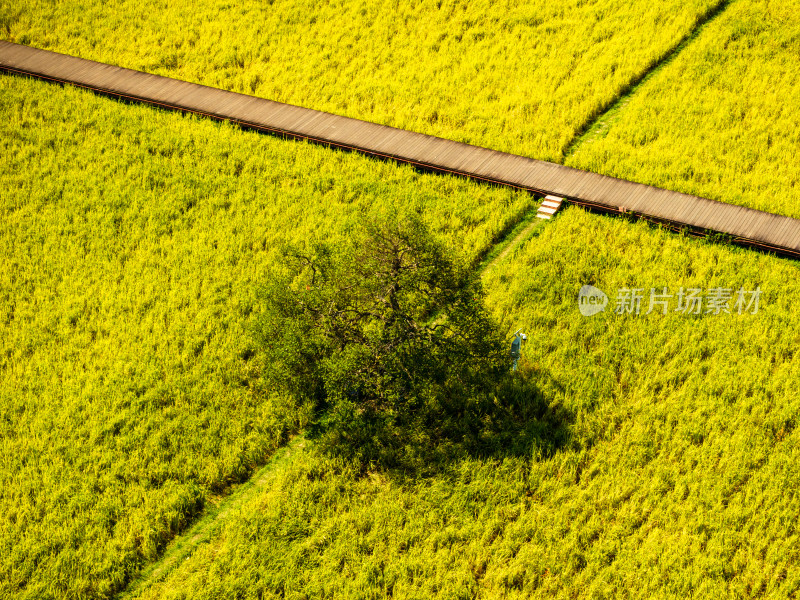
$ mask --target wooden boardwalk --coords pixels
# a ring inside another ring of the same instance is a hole
[[[541,194],[558,196],[575,203],[610,212],[631,213],[664,223],[687,227],[695,231],[709,231],[729,234],[736,241],[800,258],[800,220],[578,170],[568,167],[426,135],[263,99],[6,42],[0,41],[0,70],[78,86],[114,96],[234,122],[246,127],[291,137],[305,139],[436,170],[515,187]]]

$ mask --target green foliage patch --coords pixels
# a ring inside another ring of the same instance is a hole
[[[498,403],[493,397],[509,372],[510,356],[498,327],[488,316],[479,277],[465,262],[454,260],[418,219],[406,215],[369,216],[344,245],[315,244],[286,248],[283,262],[289,270],[288,276],[271,275],[263,290],[264,309],[256,327],[268,379],[300,404],[311,403],[322,413],[309,429],[309,437],[330,454],[352,458],[367,468],[399,468],[422,474],[435,467],[436,463],[463,452],[465,446],[475,445]]]

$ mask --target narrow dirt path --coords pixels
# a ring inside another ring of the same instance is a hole
[[[233,511],[247,503],[250,499],[259,494],[270,484],[276,473],[287,465],[306,446],[307,440],[300,434],[276,452],[264,466],[254,473],[250,479],[237,487],[233,492],[207,507],[193,525],[170,542],[159,559],[143,570],[138,577],[130,582],[126,588],[115,596],[116,600],[128,600],[138,597],[153,585],[165,579],[202,544],[209,542],[222,531],[226,519]]]
[[[633,94],[659,71],[667,65],[690,43],[697,38],[705,27],[724,12],[732,0],[720,0],[705,13],[699,17],[696,26],[649,68],[641,73],[630,81],[621,92],[594,116],[578,129],[578,134],[567,145],[563,153],[562,165],[568,157],[576,152],[583,143],[589,142],[604,131],[612,124],[620,110],[626,105]]]
[[[529,237],[536,228],[542,226],[546,221],[534,218],[531,222],[520,231],[509,241],[504,249],[483,267],[482,271],[485,272],[494,267],[496,264],[505,259],[510,252],[521,243]]]

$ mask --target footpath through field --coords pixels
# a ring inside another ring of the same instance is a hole
[[[276,472],[286,467],[304,447],[306,442],[302,435],[295,438],[279,451],[246,482],[242,484],[232,493],[211,509],[207,509],[202,517],[187,530],[169,544],[161,557],[144,570],[121,592],[116,596],[117,600],[123,600],[139,596],[149,587],[165,579],[189,556],[202,544],[208,543],[221,532],[226,517],[233,511],[237,510],[250,498],[264,490],[273,479]]]
[[[455,174],[547,195],[560,196],[571,202],[606,212],[635,214],[659,222],[700,232],[716,232],[731,236],[734,242],[753,246],[800,258],[800,220],[592,173],[560,165],[395,128],[123,68],[11,43],[0,41],[0,70],[76,85],[113,96],[233,122],[247,128],[320,143],[415,165],[422,168]]]

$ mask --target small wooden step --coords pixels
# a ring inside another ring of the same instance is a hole
[[[563,201],[563,198],[550,195],[547,195],[539,207],[537,211],[536,217],[543,219],[550,219],[560,208]]]

